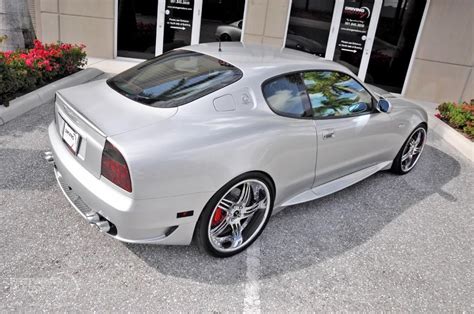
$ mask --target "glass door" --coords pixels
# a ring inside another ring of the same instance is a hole
[[[158,7],[158,27],[156,41],[156,55],[177,48],[198,43],[199,39],[199,31],[202,0],[159,0]]]
[[[362,80],[364,80],[366,75],[368,64],[377,26],[379,16],[383,0],[339,0],[335,9],[332,26],[333,30],[330,36],[328,51],[326,58],[333,60],[346,66]]]
[[[157,14],[158,0],[117,0],[117,56],[121,57],[143,59],[148,59],[155,56],[157,27]]]
[[[337,33],[337,30],[333,28],[335,14],[334,14],[340,0],[327,0],[323,1],[305,0],[293,0],[292,2],[285,46],[288,48],[295,49],[327,58],[328,50],[331,54],[331,42],[330,44],[331,33]]]

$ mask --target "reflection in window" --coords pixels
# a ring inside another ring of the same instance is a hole
[[[313,110],[314,117],[333,117],[348,116],[363,113],[369,111],[371,107],[371,95],[366,91],[362,85],[348,75],[342,73],[329,71],[316,71],[312,72],[304,72],[303,77],[311,103]]]
[[[240,41],[241,38],[245,0],[219,1],[221,0],[204,0],[203,3],[200,36],[200,43],[213,42],[220,40],[223,41]]]
[[[157,11],[158,0],[118,0],[118,14],[117,55],[121,57],[127,57],[145,59],[151,58],[155,56],[156,33]]]
[[[237,68],[221,60],[195,52],[183,50],[175,50],[161,55],[117,75],[107,81],[112,88],[129,98],[138,102],[155,107],[166,108],[180,106],[193,101],[233,83],[242,77],[242,72]]]
[[[291,74],[277,78],[267,83],[263,87],[263,93],[267,102],[274,111],[280,114],[295,117],[301,117],[305,116],[305,100],[307,100],[301,78],[299,74]]]
[[[164,36],[163,41],[163,52],[166,52],[170,50],[189,45],[191,44],[192,25],[193,21],[194,0],[179,1],[173,0],[166,0],[165,3]]]
[[[286,41],[286,47],[303,51],[320,56],[324,57],[327,45],[334,8],[335,0],[318,1],[302,0],[293,0],[291,10],[287,36]]]
[[[373,79],[373,84],[389,91],[400,93],[402,90],[408,68],[426,3],[426,0],[385,0],[381,12],[379,19],[376,33],[368,68],[367,76]]]

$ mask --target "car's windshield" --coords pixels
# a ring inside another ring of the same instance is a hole
[[[122,73],[115,76],[107,81],[108,85],[118,92],[135,101],[155,107],[166,108],[181,106],[222,88],[242,78],[242,73],[239,69],[228,63],[210,56],[196,52],[183,50],[169,52],[138,65]]]

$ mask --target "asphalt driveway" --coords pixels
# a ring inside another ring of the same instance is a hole
[[[386,172],[380,173],[356,185],[322,199],[289,208],[273,217],[259,241],[246,252],[229,259],[216,259],[200,253],[195,246],[183,247],[165,247],[123,244],[99,233],[85,222],[66,201],[56,184],[51,166],[42,160],[42,153],[48,149],[47,127],[52,118],[52,105],[44,105],[0,128],[0,310],[94,311],[211,311],[284,312],[293,311],[473,311],[473,286],[474,166],[441,140],[430,133],[428,146],[415,170],[405,176],[396,176]]]

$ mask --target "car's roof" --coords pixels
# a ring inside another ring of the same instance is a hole
[[[182,49],[190,50],[202,53],[220,59],[233,65],[239,68],[247,75],[260,75],[264,73],[272,75],[276,73],[282,73],[294,71],[298,71],[302,69],[320,69],[347,72],[346,68],[334,62],[310,54],[287,48],[279,48],[265,45],[253,44],[244,44],[240,42],[221,42],[221,51],[219,51],[219,43],[208,43],[184,47]]]

